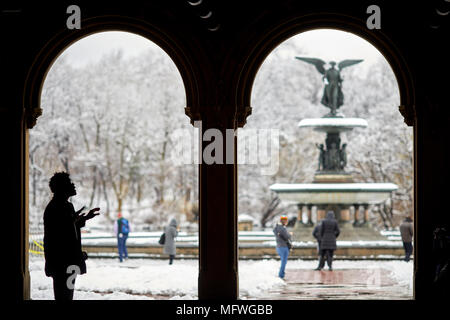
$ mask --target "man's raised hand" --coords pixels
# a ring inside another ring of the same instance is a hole
[[[99,208],[95,208],[93,209],[92,209],[84,216],[85,220],[89,220],[100,214],[100,213],[97,212],[101,209]]]

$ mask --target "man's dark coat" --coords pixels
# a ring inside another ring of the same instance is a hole
[[[44,214],[44,241],[45,263],[45,272],[47,276],[53,276],[56,274],[67,273],[67,268],[72,265],[77,265],[80,269],[80,274],[84,274],[86,271],[85,256],[81,249],[81,236],[80,229],[85,223],[84,219],[78,220],[72,204],[66,200],[58,199],[53,198],[46,207]]]

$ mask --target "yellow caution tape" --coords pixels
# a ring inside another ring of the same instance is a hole
[[[45,253],[41,251],[29,250],[30,253],[39,254],[43,254]]]
[[[40,248],[43,250],[44,250],[44,247],[39,243],[35,240],[33,240],[33,244],[34,243]]]

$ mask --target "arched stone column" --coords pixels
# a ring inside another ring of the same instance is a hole
[[[230,140],[226,141],[228,129],[236,130],[236,122],[232,115],[216,113],[212,110],[205,109],[201,113],[202,124],[201,132],[204,133],[210,129],[222,134],[224,141],[222,151],[224,162],[208,164],[203,161],[199,166],[199,264],[198,293],[199,299],[237,299],[239,294],[238,283],[238,241],[237,232],[238,228],[237,221],[237,164],[236,160],[237,138],[233,135]],[[201,140],[201,149],[203,153],[211,142]],[[225,159],[233,159],[233,163],[226,163]]]
[[[3,176],[2,182],[6,187],[2,188],[2,195],[8,208],[4,223],[8,226],[4,231],[4,239],[8,239],[3,248],[3,256],[9,261],[4,264],[3,272],[8,279],[4,288],[7,293],[5,298],[18,301],[30,299],[30,276],[28,268],[28,173],[28,133],[26,129],[26,121],[27,115],[26,110],[20,107],[21,103],[20,98],[15,100],[15,104],[11,104],[7,107],[0,107],[0,134],[4,137],[2,146],[7,152],[7,156],[2,157],[2,167],[6,172]]]

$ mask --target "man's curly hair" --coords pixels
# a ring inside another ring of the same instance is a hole
[[[70,176],[68,173],[64,172],[56,172],[51,178],[49,182],[49,186],[52,192],[54,193],[60,190],[61,190],[61,186],[68,185],[66,184],[72,180],[70,180]]]

